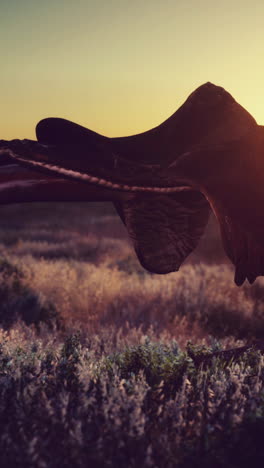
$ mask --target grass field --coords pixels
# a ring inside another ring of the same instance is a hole
[[[259,278],[251,288],[248,284],[238,289],[233,283],[233,270],[224,256],[216,225],[213,218],[200,245],[179,272],[163,276],[149,274],[141,268],[129,243],[124,228],[111,207],[103,204],[38,205],[0,206],[1,225],[0,230],[0,458],[1,466],[50,467],[207,467],[239,467],[264,461],[263,437],[264,433],[264,363],[261,354],[253,348],[236,359],[229,361],[221,357],[210,359],[206,365],[198,366],[196,358],[215,352],[264,339],[264,279]]]

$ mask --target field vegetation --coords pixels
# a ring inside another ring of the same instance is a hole
[[[264,278],[258,279],[253,286],[236,287],[233,283],[233,271],[223,253],[216,225],[213,218],[200,245],[179,272],[164,276],[152,275],[141,268],[129,243],[124,228],[111,207],[103,204],[55,205],[38,204],[0,207],[1,224],[0,231],[0,465],[33,468],[80,467],[176,467],[235,468],[264,463],[264,407],[264,360],[260,343],[264,338]],[[218,352],[248,345],[244,352],[232,355]]]

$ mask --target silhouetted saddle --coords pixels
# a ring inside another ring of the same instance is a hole
[[[107,178],[105,171],[111,171],[111,182],[116,183],[124,182],[132,186],[136,184],[143,188],[145,184],[151,186],[162,186],[161,175],[162,168],[175,159],[177,143],[179,147],[187,146],[187,137],[181,136],[181,142],[177,141],[174,134],[174,154],[173,149],[173,142],[167,140],[168,128],[166,124],[142,134],[123,138],[107,138],[74,123],[61,119],[51,118],[43,120],[37,125],[36,132],[38,141],[44,144],[53,145],[57,148],[66,145],[61,152],[62,163],[73,170],[86,171],[87,155],[87,148],[89,148],[89,173],[100,177]],[[170,194],[134,193],[130,199],[114,203],[118,213],[126,226],[141,264],[151,272],[160,273],[166,273],[178,270],[182,262],[186,257],[196,246],[208,221],[210,208],[208,203],[200,192],[192,191],[184,191]],[[78,155],[84,155],[77,161],[76,152],[71,148],[75,148],[78,144]],[[145,172],[142,167],[138,167],[139,162],[147,165]],[[193,133],[193,141],[196,137],[197,127]],[[164,178],[163,187],[168,183]],[[176,112],[176,120],[181,122]],[[60,163],[56,156],[55,163]],[[153,175],[148,177],[151,170]],[[167,122],[171,125],[170,118]]]
[[[48,118],[39,122],[36,128],[37,139],[41,143],[52,145],[80,145],[90,149],[95,158],[98,151],[109,152],[131,161],[142,164],[154,164],[167,166],[183,153],[198,145],[214,144],[218,141],[236,139],[244,133],[244,129],[253,119],[223,88],[207,83],[192,93],[186,101],[173,115],[160,125],[143,133],[126,137],[110,138],[101,135],[91,130],[64,119],[54,118]],[[71,155],[75,160],[77,155]]]
[[[63,119],[55,118],[44,119],[36,127],[38,143],[27,140],[8,142],[2,146],[18,162],[34,169],[60,175],[120,192],[119,201],[115,205],[120,216],[127,228],[139,259],[143,266],[151,272],[166,273],[177,270],[189,253],[196,247],[208,220],[210,204],[218,217],[227,254],[236,266],[236,283],[241,284],[247,275],[251,282],[259,274],[263,274],[262,260],[257,262],[249,259],[248,238],[245,216],[241,214],[237,192],[233,193],[232,184],[242,190],[247,169],[244,161],[250,151],[257,152],[255,134],[259,128],[251,115],[243,108],[221,87],[206,83],[191,94],[184,104],[168,119],[160,125],[146,132],[128,137],[108,138],[81,126]],[[259,241],[262,223],[254,247],[254,256],[262,257]],[[130,198],[121,196],[126,192],[131,192]],[[250,189],[255,175],[250,178]],[[237,159],[236,154],[243,155],[242,159]],[[254,245],[254,234],[251,239]]]

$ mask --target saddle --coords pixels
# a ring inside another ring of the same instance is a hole
[[[39,122],[36,128],[37,141],[25,140],[15,140],[8,142],[0,142],[0,165],[6,165],[10,160],[29,169],[84,184],[93,185],[102,190],[107,190],[106,199],[114,203],[117,211],[127,229],[140,262],[150,272],[163,274],[178,270],[181,264],[197,245],[208,221],[211,207],[219,220],[224,246],[227,254],[236,267],[235,282],[240,285],[247,278],[252,283],[257,276],[264,274],[264,265],[261,238],[264,228],[259,217],[255,220],[245,195],[240,203],[238,191],[248,193],[258,205],[264,202],[264,193],[254,188],[258,178],[256,167],[261,170],[260,154],[262,150],[263,130],[246,110],[236,102],[232,96],[221,87],[206,83],[195,90],[174,114],[158,126],[143,133],[125,137],[109,138],[70,121],[58,118],[48,118]],[[257,231],[253,228],[256,220]],[[97,198],[91,195],[91,201]],[[250,159],[251,152],[255,159]]]

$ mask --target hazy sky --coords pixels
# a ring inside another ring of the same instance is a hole
[[[259,123],[264,123],[264,29],[264,1],[224,0],[216,2],[212,0],[81,0],[0,0],[0,45],[1,67],[0,107],[1,115],[0,139],[21,138],[34,138],[34,127],[39,119],[50,116],[58,116],[70,119],[109,136],[127,135],[151,128],[170,116],[196,87],[207,81],[223,86],[244,106],[253,114]]]

